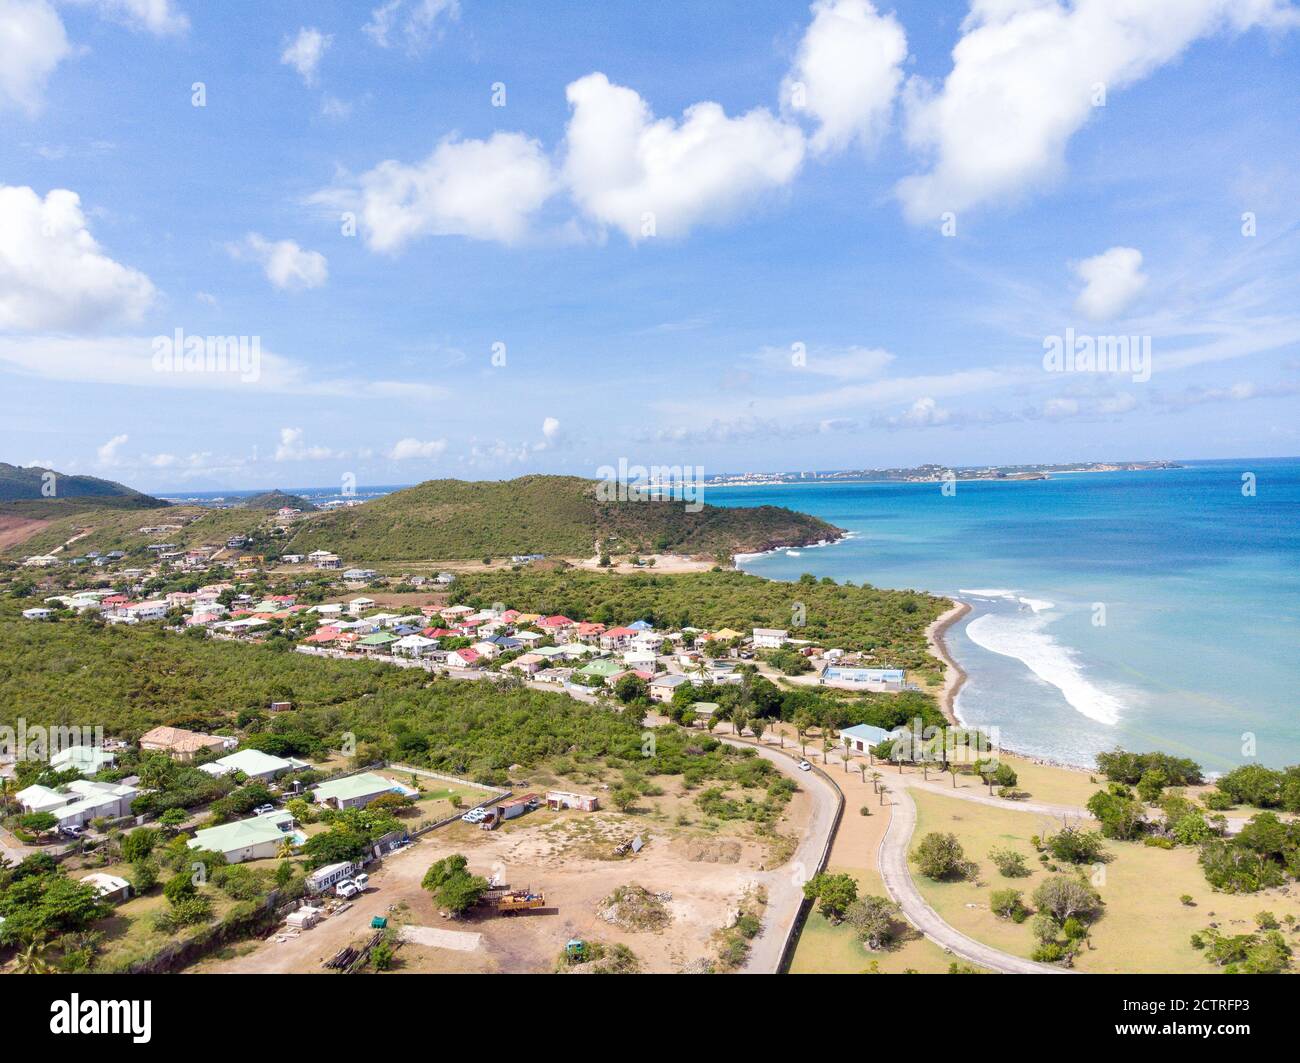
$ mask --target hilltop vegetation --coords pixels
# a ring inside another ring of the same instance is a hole
[[[949,605],[948,601],[919,592],[885,590],[805,577],[794,583],[777,582],[735,571],[655,575],[643,574],[624,575],[573,569],[546,571],[527,569],[463,573],[454,584],[452,601],[481,607],[498,601],[516,609],[607,623],[625,623],[642,618],[661,628],[692,626],[713,630],[729,627],[747,633],[753,626],[791,629],[791,636],[849,650],[872,652],[882,665],[902,667],[938,679],[940,666],[928,652],[924,631]],[[796,607],[802,605],[803,627],[795,624]]]
[[[296,509],[302,512],[316,512],[318,507],[300,496],[287,493],[277,488],[246,499],[239,503],[242,507],[250,509],[275,510],[282,508]]]
[[[0,462],[0,502],[23,500],[45,500],[46,496],[42,489],[47,481],[47,474],[52,474],[56,499],[94,498],[101,499],[117,499],[118,503],[144,508],[161,507],[166,503],[116,482],[89,476],[64,474],[38,466],[22,467]]]
[[[505,482],[429,481],[358,506],[322,515],[302,524],[291,545],[298,553],[325,548],[353,560],[370,562],[429,559],[462,559],[530,553],[569,557],[590,557],[599,538],[611,554],[665,551],[713,556],[805,544],[837,536],[840,530],[819,519],[777,507],[722,509],[710,506],[692,514],[681,501],[600,502],[595,495],[595,482],[574,477],[529,476]]]

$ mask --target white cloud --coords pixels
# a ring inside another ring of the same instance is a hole
[[[101,16],[111,21],[115,21],[134,29],[143,29],[157,36],[183,34],[189,27],[188,19],[171,0],[74,0],[78,3],[88,4],[96,8]]]
[[[316,28],[301,27],[295,39],[287,43],[281,55],[280,63],[293,67],[309,87],[316,84],[318,67],[333,39],[332,35],[326,35]]]
[[[117,464],[119,459],[118,454],[119,449],[128,442],[129,438],[128,434],[120,434],[111,438],[97,449],[97,463],[101,466],[111,466]]]
[[[819,0],[810,7],[814,17],[801,41],[794,65],[782,85],[782,102],[789,110],[808,114],[819,123],[809,145],[816,154],[844,148],[856,139],[864,148],[873,146],[887,128],[902,76],[902,65],[907,55],[906,33],[892,14],[881,15],[869,0]]]
[[[335,187],[312,197],[315,202],[358,211],[367,244],[373,251],[394,252],[417,237],[455,235],[510,244],[525,236],[531,215],[549,198],[555,186],[551,165],[539,142],[518,133],[496,132],[487,141],[444,139],[425,160],[411,165],[388,159],[364,174],[350,187]]]
[[[551,441],[555,440],[559,436],[561,424],[557,418],[548,416],[544,419],[542,429],[543,435],[546,440]]]
[[[632,89],[612,84],[603,73],[592,73],[569,84],[565,92],[573,111],[566,132],[565,176],[575,200],[596,222],[618,228],[634,243],[646,236],[646,215],[653,215],[656,236],[683,236],[697,223],[714,221],[747,208],[763,196],[790,183],[803,161],[804,143],[801,131],[759,108],[732,119],[714,102],[699,102],[687,108],[680,123],[670,118],[655,119],[647,103]]]
[[[0,108],[15,106],[34,116],[40,109],[44,89],[51,73],[72,51],[62,22],[55,10],[44,0],[0,0]]]
[[[895,189],[910,220],[920,222],[987,202],[1010,199],[1051,180],[1063,172],[1066,143],[1090,118],[1098,85],[1109,94],[1133,84],[1180,55],[1193,41],[1225,29],[1242,31],[1257,25],[1280,27],[1297,25],[1300,15],[1284,0],[1078,0],[1068,5],[1057,0],[973,0],[954,51],[952,69],[940,89],[916,78],[908,83],[906,132],[909,145],[934,157],[930,172],[905,178]]]
[[[459,19],[460,9],[458,0],[389,0],[372,10],[370,21],[362,29],[378,46],[387,48],[396,43],[395,38],[400,37],[408,53],[415,55],[427,48],[434,37],[442,32],[441,22]]]
[[[275,462],[323,460],[339,456],[328,447],[318,446],[310,446],[305,443],[303,428],[287,428],[280,429],[280,441],[274,456]]]
[[[248,257],[261,264],[267,277],[275,287],[284,290],[295,290],[316,288],[325,284],[328,277],[328,265],[325,256],[319,252],[303,250],[294,240],[270,241],[258,233],[250,233],[241,243],[229,245],[227,250],[236,258]]]
[[[902,426],[911,427],[932,427],[946,424],[951,418],[950,411],[939,407],[934,399],[929,397],[924,397],[916,400],[896,421]]]
[[[155,288],[144,274],[108,258],[88,230],[77,193],[64,189],[51,190],[43,200],[31,187],[0,186],[0,330],[31,331],[47,328],[81,330],[120,320],[138,320],[154,300]]]
[[[388,457],[393,460],[428,459],[436,458],[442,455],[446,449],[448,443],[444,438],[427,442],[411,437],[397,441],[388,453]]]
[[[1140,251],[1131,247],[1115,246],[1100,254],[1083,260],[1076,265],[1075,271],[1084,284],[1075,304],[1077,309],[1092,320],[1101,321],[1115,317],[1124,311],[1146,286],[1149,277],[1141,272],[1143,257]]]

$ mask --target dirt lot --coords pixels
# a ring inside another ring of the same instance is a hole
[[[342,914],[332,916],[294,940],[245,943],[198,965],[203,973],[320,973],[322,961],[345,946],[365,940],[373,915],[388,915],[393,924],[480,933],[479,947],[470,952],[405,942],[397,952],[396,970],[410,972],[549,972],[570,937],[628,945],[648,972],[670,972],[714,955],[713,934],[732,920],[744,891],[788,872],[761,868],[772,861],[772,847],[733,823],[713,832],[698,824],[684,829],[649,808],[641,814],[538,810],[491,833],[461,822],[433,833],[373,871],[369,891]],[[420,881],[433,860],[457,852],[467,855],[471,871],[512,886],[544,891],[548,907],[537,912],[506,916],[475,914],[459,919],[442,919]],[[632,884],[672,896],[666,905],[672,921],[656,932],[619,929],[599,916],[600,903],[618,887]],[[797,833],[810,810],[807,795],[798,794],[778,826],[782,833]],[[613,846],[640,833],[647,843],[641,853],[616,860]]]

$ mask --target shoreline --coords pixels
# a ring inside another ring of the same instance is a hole
[[[944,665],[944,682],[939,698],[940,707],[945,717],[955,726],[962,725],[955,713],[955,700],[957,692],[967,679],[967,673],[949,652],[944,636],[945,631],[970,612],[973,606],[959,598],[952,598],[954,605],[934,621],[926,631],[927,644],[930,650]]]

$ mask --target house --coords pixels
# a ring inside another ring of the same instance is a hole
[[[430,651],[438,647],[438,640],[419,634],[409,634],[397,640],[391,647],[394,653],[413,658],[418,658],[424,656]]]
[[[905,678],[905,669],[848,667],[830,664],[823,669],[820,676],[821,681],[877,684],[901,686]]]
[[[606,625],[601,623],[581,622],[576,626],[574,637],[579,641],[586,644],[599,644],[601,636],[606,632]]]
[[[474,643],[471,648],[479,654],[484,659],[490,661],[495,659],[502,651],[496,644],[488,640],[483,640]]]
[[[282,564],[301,564],[304,560],[304,555],[293,553],[288,554],[282,554],[279,559]]]
[[[56,790],[35,784],[17,793],[15,798],[30,812],[49,812],[55,816],[59,827],[83,825],[97,819],[116,819],[130,814],[130,803],[141,792],[136,787],[123,783],[106,783],[87,780],[75,780]]]
[[[456,576],[449,572],[439,572],[433,580],[439,585],[446,586],[454,583]]]
[[[842,747],[847,743],[849,750],[853,752],[865,753],[872,747],[877,745],[891,737],[892,732],[888,732],[881,728],[866,724],[861,724],[839,730],[837,734]]]
[[[168,604],[164,601],[147,601],[127,605],[123,607],[123,615],[140,622],[163,619],[168,611]]]
[[[387,632],[379,632],[362,638],[357,644],[357,648],[364,652],[389,652],[393,644],[400,641],[397,636]]]
[[[543,665],[544,658],[532,653],[526,653],[503,665],[503,669],[521,671],[530,675],[540,670]]]
[[[573,809],[585,811],[594,811],[599,809],[599,801],[597,797],[562,791],[548,791],[546,795],[546,801],[548,809],[555,811],[563,809]]]
[[[615,627],[604,632],[599,639],[599,643],[602,649],[611,651],[624,649],[630,646],[633,640],[639,632],[630,627]]]
[[[236,864],[249,860],[274,858],[288,839],[291,844],[301,844],[306,836],[294,831],[296,825],[292,814],[286,810],[279,810],[247,819],[196,831],[194,839],[188,842],[189,849],[217,852],[223,855],[229,864]]]
[[[274,756],[255,749],[244,749],[208,764],[200,766],[200,770],[218,777],[239,772],[243,773],[250,781],[269,782],[287,772],[308,766],[306,762]]]
[[[348,606],[348,611],[351,615],[356,616],[374,607],[376,603],[373,599],[364,596],[360,596],[349,601]]]
[[[482,655],[476,650],[471,647],[467,647],[453,651],[448,654],[447,663],[449,667],[470,668],[482,666]]]
[[[347,570],[343,573],[343,577],[346,581],[353,582],[368,582],[376,578],[377,574],[375,570],[354,568]]]
[[[209,735],[169,726],[158,726],[140,736],[139,745],[142,751],[167,753],[172,759],[181,762],[191,762],[196,755],[207,750],[232,750],[238,745],[238,739],[234,737]]]
[[[543,631],[554,636],[558,642],[567,637],[568,630],[576,628],[576,622],[562,615],[554,615],[537,620],[536,626]]]
[[[652,652],[636,649],[625,651],[621,656],[624,665],[630,668],[645,669],[653,671],[657,660],[656,654]]]
[[[35,555],[24,560],[23,564],[27,567],[52,567],[56,566],[60,563],[58,558],[52,555]]]
[[[653,625],[644,620],[637,620],[627,626],[633,630],[639,632],[644,632],[653,630]]]
[[[88,776],[96,774],[106,767],[112,767],[116,760],[115,754],[106,750],[101,746],[74,745],[51,754],[49,758],[49,765],[58,772],[74,769]]]
[[[131,892],[131,887],[128,881],[121,877],[101,872],[97,872],[81,877],[80,882],[94,887],[100,900],[113,904],[119,903],[129,899]]]
[[[22,618],[29,620],[48,620],[53,614],[53,610],[48,608],[36,607],[22,610]]]
[[[304,644],[319,645],[323,645],[331,643],[337,640],[341,633],[338,627],[327,625],[323,625],[316,630],[312,635],[308,636],[302,640]]]
[[[327,805],[341,811],[354,808],[362,808],[383,794],[394,793],[409,797],[418,796],[418,791],[374,773],[362,773],[322,783],[313,788],[312,792],[317,803]]]
[[[340,603],[326,603],[312,607],[312,611],[323,617],[337,617],[341,615],[343,611],[343,605]]]
[[[686,676],[677,674],[665,674],[656,677],[648,684],[650,697],[654,700],[665,702],[671,701],[676,689],[682,685],[691,682]]]
[[[614,677],[622,674],[625,670],[622,665],[610,658],[600,658],[591,661],[576,670],[573,674],[590,678],[598,678],[606,683]]]
[[[788,631],[783,629],[753,628],[753,648],[758,649],[780,649],[788,640]]]
[[[530,648],[535,647],[545,640],[547,636],[537,632],[531,631],[516,631],[512,637],[518,642],[523,645]]]
[[[690,707],[691,711],[695,714],[696,718],[706,723],[711,720],[720,707],[717,703],[707,702],[695,702]]]

